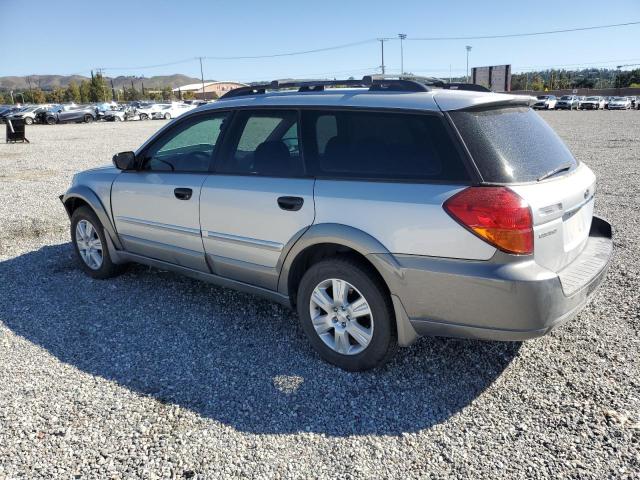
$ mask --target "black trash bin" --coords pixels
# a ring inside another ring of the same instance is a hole
[[[29,142],[25,135],[25,123],[23,119],[6,119],[6,143],[15,142],[24,142],[29,143]]]

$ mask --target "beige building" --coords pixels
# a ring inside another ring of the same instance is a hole
[[[214,82],[204,82],[204,99],[212,99],[220,97],[229,91],[240,87],[247,86],[246,84],[230,81],[218,81]],[[174,94],[177,96],[186,92],[191,92],[195,94],[196,98],[203,99],[203,83],[195,83],[186,85],[173,89]]]

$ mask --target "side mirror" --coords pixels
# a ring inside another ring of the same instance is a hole
[[[119,153],[113,156],[113,164],[119,169],[124,171],[136,169],[136,161],[135,152],[130,151]]]

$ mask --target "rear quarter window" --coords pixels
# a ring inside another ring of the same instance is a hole
[[[556,133],[538,114],[528,107],[506,107],[502,108],[477,109],[449,112],[484,180],[488,182],[503,183],[519,183],[535,181],[556,169],[567,168],[560,174],[565,174],[577,167],[577,161]]]
[[[318,177],[419,181],[465,182],[470,179],[461,154],[445,125],[445,119],[438,115],[432,115],[391,112],[343,111],[304,111],[303,116],[303,125],[305,140],[305,157]]]

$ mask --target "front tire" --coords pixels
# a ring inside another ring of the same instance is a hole
[[[363,371],[383,365],[394,354],[397,347],[397,338],[393,310],[389,293],[373,268],[363,263],[350,258],[332,258],[315,263],[303,276],[299,286],[297,298],[297,307],[302,327],[313,347],[324,360],[348,371]]]
[[[113,263],[110,257],[103,227],[95,212],[88,207],[84,206],[74,210],[71,219],[71,236],[73,245],[81,268],[88,276],[98,279],[107,279],[118,275],[123,272],[124,266]]]
[[[54,125],[56,123],[56,119],[53,117],[47,117],[46,119],[46,123],[49,125]]]
[[[170,120],[171,119],[171,115],[169,113],[165,113],[164,115],[164,119],[166,120]]]
[[[140,120],[145,121],[143,120],[148,120],[148,115],[143,113],[139,115]]]
[[[25,124],[28,125],[32,125],[33,123],[33,119],[30,117],[26,117],[25,120]]]
[[[93,116],[89,115],[85,115],[84,120],[85,123],[92,123],[94,119]]]

